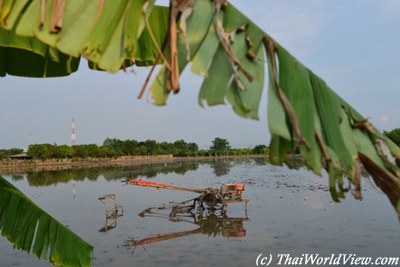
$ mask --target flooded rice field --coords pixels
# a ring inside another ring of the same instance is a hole
[[[294,171],[284,166],[274,166],[262,158],[252,159],[223,159],[206,161],[168,162],[168,163],[37,172],[2,175],[50,214],[94,246],[93,266],[207,266],[216,265],[220,267],[255,266],[259,254],[272,256],[272,266],[278,265],[280,254],[289,254],[293,257],[300,257],[304,254],[318,254],[324,256],[344,254],[365,257],[398,257],[400,245],[400,227],[396,212],[385,195],[365,176],[362,181],[363,201],[355,200],[349,192],[341,203],[334,203],[330,197],[327,175],[317,176],[301,167]],[[226,214],[204,212],[204,216],[190,215],[169,217],[169,210],[161,210],[154,214],[137,215],[148,207],[157,207],[166,204],[188,200],[198,196],[192,192],[149,188],[130,185],[120,182],[130,178],[134,178],[192,188],[219,188],[222,183],[245,183],[244,199],[249,199],[249,203],[231,203],[226,209]],[[51,266],[49,262],[37,260],[36,256],[15,249],[3,236],[0,240],[0,266]],[[98,198],[108,194],[115,194],[117,204],[123,206],[123,215],[107,219],[105,207]]]

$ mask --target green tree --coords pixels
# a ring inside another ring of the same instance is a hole
[[[21,154],[25,151],[23,149],[19,148],[13,148],[6,150],[8,151],[8,155],[12,156],[13,155]]]
[[[396,129],[389,131],[390,132],[384,131],[384,135],[394,142],[396,145],[400,147],[400,128],[396,128]]]
[[[199,148],[197,144],[195,143],[188,143],[187,146],[188,151],[188,155],[192,156],[197,155],[197,154],[199,150]]]
[[[139,145],[139,154],[142,155],[148,155],[148,151],[147,148],[143,142],[140,142]]]
[[[4,159],[8,157],[7,152],[5,149],[1,149],[0,152],[0,159]]]
[[[19,148],[12,148],[10,149],[0,149],[0,159],[4,159],[14,155],[21,154],[25,151],[24,150]]]
[[[164,142],[159,143],[159,146],[160,154],[173,154],[173,144],[164,141]]]
[[[73,147],[74,151],[74,155],[79,158],[84,158],[88,157],[88,153],[89,155],[86,145],[76,145],[74,146]]]
[[[70,146],[66,145],[63,145],[55,147],[55,155],[54,153],[55,158],[62,159],[66,158],[70,158],[74,157],[75,153],[74,149]]]
[[[99,157],[106,158],[110,158],[117,157],[117,153],[111,148],[107,146],[101,146],[99,149]]]
[[[205,149],[200,149],[197,153],[197,155],[202,156],[209,156],[209,150]]]
[[[152,155],[156,155],[158,150],[158,143],[154,140],[147,140],[142,144],[146,147],[147,153],[147,154]]]
[[[99,146],[96,144],[87,144],[89,145],[85,145],[85,147],[87,151],[87,156],[90,157],[99,157],[100,153]]]
[[[122,140],[115,138],[106,138],[103,143],[103,146],[108,147],[114,151],[115,156],[120,156],[124,153],[122,152],[123,144],[124,143]]]
[[[55,158],[56,154],[56,146],[51,144],[32,144],[34,145],[30,145],[26,154],[34,159],[39,159],[44,160],[48,159]]]
[[[219,155],[227,155],[231,148],[228,140],[222,138],[216,137],[212,142],[212,147],[211,145],[210,150],[214,151],[214,153],[216,153]]]
[[[174,156],[183,157],[194,155],[199,149],[198,145],[194,143],[188,143],[184,141],[186,140],[181,139],[176,141],[173,144],[173,152]]]
[[[252,153],[255,154],[268,154],[269,152],[269,147],[268,147],[265,145],[257,145],[252,149]]]
[[[140,153],[138,145],[138,142],[135,140],[127,140],[123,141],[122,149],[122,153],[125,155],[139,155]]]

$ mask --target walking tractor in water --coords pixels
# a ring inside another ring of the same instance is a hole
[[[194,210],[197,211],[197,216],[202,216],[203,212],[207,210],[212,213],[219,211],[223,214],[225,214],[227,205],[231,203],[245,202],[247,206],[248,199],[242,199],[242,195],[244,191],[245,187],[243,183],[233,183],[223,184],[218,188],[212,188],[198,189],[182,187],[173,185],[141,180],[132,179],[124,181],[126,184],[158,188],[193,192],[199,194],[198,197],[183,202],[175,203],[167,206],[148,208],[138,214],[142,216],[147,213],[151,213],[153,209],[171,209],[170,217],[173,217],[180,213],[190,213]],[[193,204],[188,205],[191,201]]]

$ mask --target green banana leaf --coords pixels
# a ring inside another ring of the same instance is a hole
[[[16,35],[13,31],[8,31],[4,29],[0,28],[0,77],[4,77],[7,74],[16,76],[33,77],[60,77],[69,75],[77,70],[80,62],[80,57],[76,58],[62,53],[54,49],[37,39],[30,37],[24,37]]]
[[[53,264],[59,266],[69,266],[73,267],[80,266],[91,266],[93,247],[78,236],[62,224],[48,214],[34,203],[25,195],[2,177],[0,177],[0,226],[1,234],[7,238],[15,247],[22,250],[35,255],[40,259],[48,259]]]
[[[341,98],[320,78],[300,62],[283,47],[227,1],[218,0],[170,0],[175,5],[181,5],[177,17],[176,10],[155,6],[153,1],[143,1],[125,0],[114,3],[98,0],[94,1],[64,0],[65,8],[61,11],[63,23],[56,32],[52,31],[53,14],[52,1],[46,1],[41,14],[39,1],[24,1],[4,0],[0,13],[0,26],[13,35],[26,39],[0,43],[0,76],[8,72],[18,75],[24,75],[24,54],[18,50],[19,57],[11,58],[14,70],[10,72],[9,60],[5,61],[12,53],[6,50],[18,43],[18,48],[37,53],[45,59],[65,64],[62,54],[77,58],[82,55],[88,58],[93,68],[113,72],[132,64],[140,65],[164,64],[150,87],[155,105],[165,105],[171,91],[178,93],[175,79],[190,63],[192,72],[203,75],[204,80],[199,90],[199,105],[216,105],[229,103],[237,115],[257,120],[260,100],[264,87],[264,67],[268,67],[268,123],[271,134],[271,158],[278,164],[284,163],[290,154],[299,153],[313,172],[320,175],[324,168],[329,175],[330,192],[334,201],[339,201],[349,189],[356,198],[361,198],[361,166],[371,174],[377,184],[387,195],[400,216],[400,149],[383,135],[366,119]],[[46,45],[48,49],[32,43],[35,39]],[[168,28],[177,22],[179,29]],[[176,53],[174,43],[176,31]]]

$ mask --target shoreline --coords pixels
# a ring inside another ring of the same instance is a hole
[[[253,158],[267,158],[269,155],[261,155],[254,154],[250,155],[238,155],[216,156],[202,156],[180,157],[174,157],[171,155],[145,156],[128,156],[112,159],[114,158],[91,158],[75,160],[68,159],[58,160],[54,159],[45,161],[39,160],[15,160],[3,162],[0,162],[0,174],[10,171],[27,171],[36,172],[48,170],[56,170],[78,168],[89,168],[113,166],[128,166],[135,165],[154,164],[189,161],[199,161],[217,159]]]

